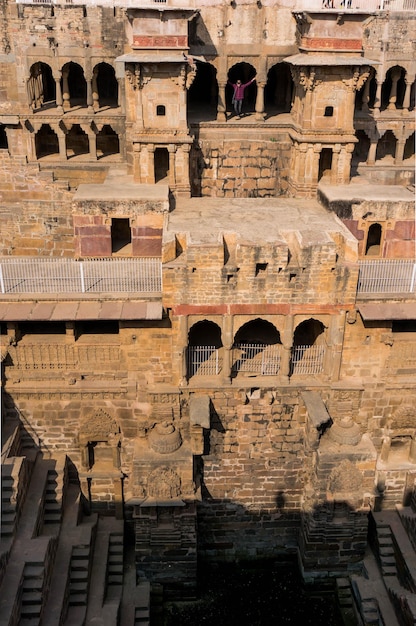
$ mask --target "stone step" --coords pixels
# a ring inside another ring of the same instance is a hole
[[[72,571],[71,569],[70,577],[71,585],[73,581],[74,582],[80,582],[85,580],[88,581],[88,571],[86,570]]]
[[[43,518],[44,523],[47,524],[59,524],[61,521],[61,513],[51,513],[45,512]]]
[[[69,604],[72,606],[85,606],[87,603],[87,593],[78,593],[74,594],[70,593],[69,600]]]
[[[396,566],[396,560],[394,556],[395,555],[387,557],[383,557],[382,556],[381,561],[382,566]]]
[[[22,594],[21,600],[22,604],[41,604],[42,602],[42,591],[34,591],[30,590],[32,591],[24,591]]]
[[[22,605],[21,608],[21,616],[24,617],[33,618],[40,617],[42,605],[40,602],[39,604],[27,605]]]
[[[39,618],[38,617],[34,618],[24,618],[20,617],[19,622],[18,621],[19,626],[39,626],[40,622]]]
[[[26,578],[23,580],[22,587],[23,591],[28,591],[26,592],[33,591],[42,590],[43,588],[43,577],[38,577],[40,578]]]
[[[108,577],[108,584],[111,585],[121,585],[123,582],[123,575],[121,574],[109,574]]]
[[[74,547],[72,551],[71,558],[74,559],[89,560],[90,551],[89,547]]]
[[[73,571],[77,571],[84,570],[88,571],[89,567],[89,560],[85,559],[78,558],[78,559],[71,560],[71,572]]]
[[[383,576],[396,576],[397,574],[397,570],[395,566],[383,566],[382,564],[382,568],[381,568]]]
[[[71,582],[70,585],[70,592],[79,593],[83,593],[88,591],[88,581],[84,581],[80,582]]]
[[[33,562],[25,565],[24,570],[24,577],[27,578],[32,578],[43,577],[44,569],[44,564],[42,563],[33,563]]]

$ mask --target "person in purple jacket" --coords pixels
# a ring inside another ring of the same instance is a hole
[[[246,88],[256,80],[254,76],[250,81],[244,84],[241,83],[241,80],[237,80],[235,84],[228,81],[231,86],[234,90],[233,95],[232,102],[237,119],[240,119],[242,112],[242,108],[244,97],[244,93]]]

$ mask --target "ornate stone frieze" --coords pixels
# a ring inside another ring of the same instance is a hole
[[[344,459],[337,467],[332,470],[328,480],[328,490],[333,494],[346,494],[351,495],[360,490],[363,482],[361,473],[351,461]]]
[[[159,467],[151,471],[147,480],[147,496],[159,499],[171,499],[179,497],[181,494],[181,481],[179,475],[172,469],[168,467]]]

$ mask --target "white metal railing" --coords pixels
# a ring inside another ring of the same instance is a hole
[[[134,258],[124,259],[110,258],[90,259],[79,261],[73,259],[37,257],[0,257],[0,294],[12,294],[29,293],[33,294],[48,293],[60,294],[71,293],[87,293],[108,292],[151,293],[161,292],[161,260],[157,258]]]
[[[359,274],[357,294],[386,293],[392,293],[396,294],[400,293],[415,294],[416,272],[416,262],[411,259],[378,259],[374,260],[363,260],[359,262]]]
[[[240,372],[245,372],[263,375],[277,375],[280,369],[281,349],[281,344],[276,344],[270,345],[258,343],[250,344],[236,344],[233,349],[233,364],[232,368],[235,373]]]
[[[187,351],[187,368],[188,378],[198,375],[216,375],[220,372],[219,350],[214,346],[188,346]]]
[[[416,10],[416,0],[299,0],[296,5],[296,11],[327,11],[328,9],[343,10],[374,12],[380,11],[391,12],[404,12]]]
[[[325,345],[299,345],[293,346],[292,351],[291,368],[292,374],[312,375],[321,373],[323,371],[323,367],[325,352]]]

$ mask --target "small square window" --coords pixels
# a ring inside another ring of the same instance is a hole
[[[166,114],[166,109],[164,105],[157,105],[156,112],[157,116],[165,116]]]
[[[324,115],[326,117],[332,117],[334,113],[334,107],[332,106],[328,106],[324,108],[326,109],[325,110]]]

